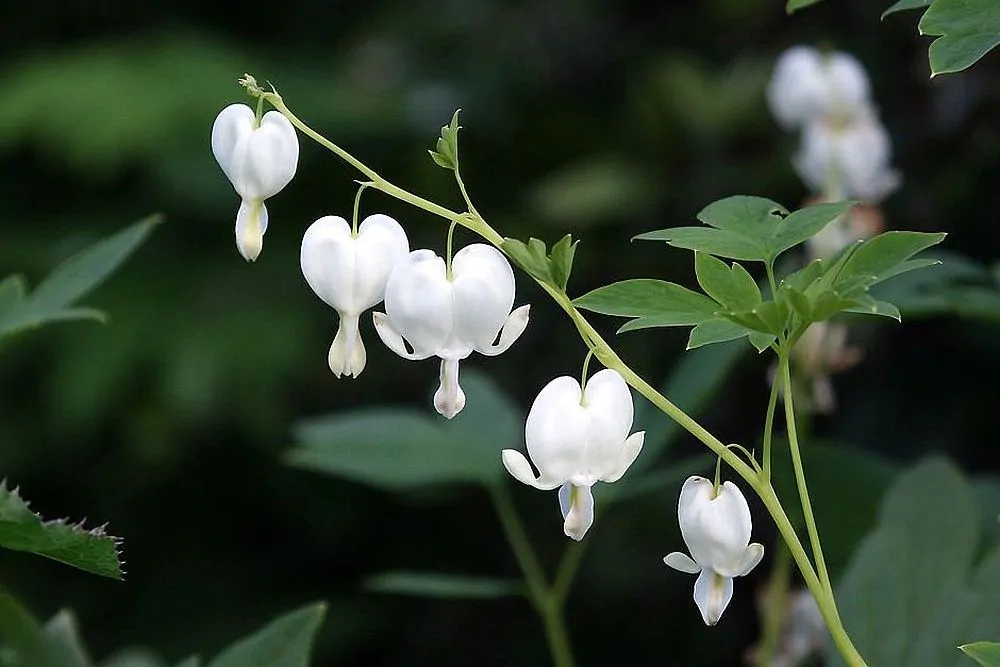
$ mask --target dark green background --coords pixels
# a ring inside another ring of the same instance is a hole
[[[770,120],[762,92],[776,54],[795,42],[826,43],[853,52],[867,65],[905,184],[884,205],[890,227],[950,232],[946,247],[989,263],[999,256],[1000,101],[995,54],[964,74],[927,79],[926,40],[916,36],[914,12],[879,21],[881,7],[866,0],[833,0],[789,18],[777,0],[713,0],[680,4],[584,0],[399,2],[157,3],[73,1],[0,5],[0,273],[23,272],[34,283],[70,252],[155,210],[168,220],[119,274],[86,301],[109,311],[112,323],[56,326],[8,346],[0,359],[0,469],[47,517],[86,517],[125,538],[128,580],[117,584],[25,555],[0,554],[0,578],[44,618],[65,605],[75,609],[97,658],[124,644],[150,644],[173,661],[194,650],[209,655],[279,612],[319,598],[331,602],[315,665],[468,665],[545,664],[544,636],[525,601],[451,602],[376,596],[361,589],[363,576],[391,568],[512,575],[517,572],[484,492],[460,488],[396,497],[281,466],[294,420],[374,402],[429,407],[438,369],[432,362],[406,363],[383,348],[364,319],[369,365],[359,380],[335,380],[324,363],[335,320],[298,273],[298,243],[307,224],[323,214],[349,215],[357,173],[304,139],[297,178],[268,204],[272,222],[260,261],[248,266],[236,252],[232,227],[238,200],[210,154],[209,128],[222,106],[245,99],[235,80],[246,71],[277,86],[294,112],[390,179],[455,208],[461,203],[449,178],[427,156],[441,125],[462,107],[462,172],[480,212],[506,235],[556,240],[568,231],[581,238],[571,293],[630,276],[692,281],[690,253],[628,241],[637,232],[690,223],[701,206],[729,194],[760,194],[794,207],[807,195],[788,164],[795,141]],[[816,432],[903,464],[929,451],[946,451],[972,473],[1000,470],[994,435],[1000,350],[994,323],[938,317],[897,326],[875,322],[860,331],[869,348],[864,365],[836,381],[842,412],[816,424]],[[758,633],[752,595],[766,577],[769,560],[737,587],[737,596],[719,628],[705,629],[690,598],[692,579],[663,567],[660,556],[681,547],[674,520],[676,487],[600,518],[568,612],[581,664],[732,665]],[[485,369],[526,409],[536,391],[555,374],[576,374],[583,350],[561,313],[522,274],[517,301],[533,303],[530,329],[505,356],[468,362]],[[755,445],[767,396],[767,360],[748,354],[705,416],[721,439]],[[649,331],[621,337],[623,356],[654,381],[664,378],[683,347],[683,332]],[[554,496],[519,487],[513,490],[546,561],[554,563],[563,545]],[[413,247],[444,248],[442,223],[369,191],[363,211],[391,213],[406,225]],[[848,475],[827,485],[850,499],[857,481]],[[770,528],[758,506],[758,538],[770,544]],[[669,458],[700,451],[685,438]],[[846,518],[870,524],[870,513]]]

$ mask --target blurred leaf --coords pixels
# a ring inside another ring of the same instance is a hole
[[[693,350],[682,355],[661,388],[661,392],[676,405],[692,416],[698,415],[717,394],[739,359],[745,354],[745,347],[739,344],[729,343]],[[627,479],[635,478],[640,471],[650,468],[684,431],[678,424],[646,400],[641,400],[635,405],[634,420],[635,430],[645,430],[643,451],[630,468],[628,475],[623,480],[628,487]],[[608,488],[619,486],[620,482]]]
[[[554,226],[571,227],[575,229],[601,223],[613,223],[626,214],[634,215],[650,208],[656,196],[656,186],[641,165],[616,156],[605,156],[570,165],[546,177],[532,189],[527,198],[529,207],[537,211],[537,215]]]
[[[435,598],[460,598],[485,599],[524,595],[524,584],[521,580],[504,579],[463,575],[399,571],[378,574],[366,579],[365,588],[375,592]]]
[[[75,643],[75,636],[67,637],[65,626],[51,630],[42,627],[20,603],[7,593],[0,591],[0,637],[7,649],[13,651],[18,660],[18,664],[27,667],[89,667],[89,662],[82,657],[82,652]]]
[[[707,453],[689,457],[661,469],[657,469],[636,475],[638,471],[630,469],[623,478],[613,485],[608,485],[603,491],[601,497],[602,504],[625,501],[651,493],[661,493],[665,490],[677,486],[689,476],[700,470],[706,470],[714,464],[715,458],[713,454]]]
[[[118,650],[111,656],[101,663],[99,667],[166,667],[165,661],[151,651],[145,649],[133,648]]]
[[[987,554],[978,568],[972,571],[973,560],[980,537],[979,515],[970,485],[953,465],[941,459],[929,459],[900,476],[882,503],[878,524],[857,550],[838,590],[842,619],[858,648],[870,663],[888,667],[960,667],[966,660],[954,647],[972,637],[980,637],[1000,626],[1000,547]],[[838,657],[827,664],[842,665]]]
[[[787,0],[786,7],[786,13],[791,14],[800,9],[805,8],[818,3],[822,0]]]
[[[938,36],[929,48],[931,76],[961,71],[971,66],[1000,43],[1000,4],[993,0],[934,0],[919,22],[918,29],[922,35]]]
[[[370,408],[298,422],[294,428],[295,446],[285,459],[294,466],[349,479],[389,491],[402,491],[440,483],[472,482],[488,484],[497,480],[501,475],[500,451],[505,446],[516,446],[520,441],[520,415],[510,402],[486,376],[470,370],[463,373],[462,382],[467,398],[466,408],[449,422],[423,411],[382,407]]]
[[[890,14],[901,11],[926,7],[931,4],[932,0],[899,0],[883,12],[882,17],[883,19]]]
[[[984,667],[1000,667],[1000,643],[986,642],[975,642],[977,643],[966,644],[959,647],[964,653]]]
[[[46,623],[44,630],[46,635],[72,665],[91,665],[92,661],[80,636],[79,625],[77,618],[71,610],[62,610]]]
[[[638,318],[621,327],[621,332],[650,327],[681,326],[695,325],[715,317],[719,306],[706,296],[677,284],[653,279],[630,279],[595,289],[572,302],[580,308],[603,314]]]
[[[68,308],[72,303],[96,287],[124,262],[127,257],[145,240],[154,227],[162,221],[161,216],[151,216],[114,235],[96,243],[78,253],[61,264],[29,295],[25,296],[23,282],[16,277],[7,278],[0,286],[0,306],[5,306],[0,312],[0,338],[53,321],[86,318],[104,320],[104,314],[88,309]]]
[[[13,550],[34,553],[92,573],[120,580],[123,576],[118,550],[118,539],[106,534],[103,527],[88,530],[77,524],[71,524],[63,520],[44,521],[30,509],[18,494],[17,489],[10,490],[5,479],[0,484],[0,546]]]
[[[200,659],[196,656],[191,656],[176,665],[176,667],[201,667],[201,663]]]
[[[253,634],[240,640],[225,650],[207,665],[209,667],[308,667],[314,638],[324,618],[326,605],[320,603],[308,606],[280,617]]]

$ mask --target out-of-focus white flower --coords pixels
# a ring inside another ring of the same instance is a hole
[[[483,244],[471,244],[454,255],[449,277],[444,260],[432,251],[424,249],[411,252],[391,273],[386,287],[385,300],[386,313],[373,313],[376,330],[385,344],[403,358],[415,360],[436,356],[441,358],[440,385],[434,397],[435,409],[445,417],[452,418],[464,408],[466,397],[459,384],[459,362],[475,351],[488,356],[495,356],[507,350],[524,330],[528,322],[529,306],[522,306],[511,312],[515,293],[514,273],[505,257],[493,247]]]
[[[832,413],[836,408],[836,397],[831,380],[831,375],[843,372],[858,364],[863,356],[861,350],[848,344],[848,329],[847,325],[823,321],[811,324],[793,348],[792,355],[797,377],[809,383],[807,392],[808,402],[805,407],[823,414]]]
[[[694,586],[694,599],[706,625],[714,625],[719,621],[733,594],[733,578],[748,574],[762,559],[764,549],[760,543],[750,543],[752,524],[748,503],[735,483],[727,481],[717,491],[712,481],[699,476],[690,476],[683,485],[678,502],[678,518],[682,535],[691,555],[673,551],[662,559],[667,565],[682,572],[699,575]]]
[[[900,182],[900,174],[891,168],[891,145],[888,133],[872,110],[843,123],[822,119],[810,121],[803,130],[801,148],[793,160],[793,164],[803,181],[816,192],[822,192],[827,200],[833,201],[856,198],[875,204],[896,189]]]
[[[243,258],[254,261],[262,250],[263,235],[267,228],[268,216],[264,201],[276,194],[288,184],[296,171],[299,149],[297,137],[293,125],[278,111],[268,111],[258,123],[254,112],[249,106],[242,104],[231,104],[221,111],[214,122],[211,139],[213,155],[241,198],[235,225],[237,246]]]
[[[533,403],[526,421],[525,437],[528,454],[540,473],[537,479],[527,458],[517,450],[507,449],[502,451],[502,460],[509,473],[523,483],[545,491],[560,487],[559,499],[565,534],[575,540],[581,540],[594,522],[594,503],[590,487],[598,481],[615,482],[621,477],[639,454],[643,444],[644,432],[630,434],[633,418],[633,404],[630,390],[621,375],[614,370],[604,369],[590,378],[583,390],[575,377],[563,376],[554,379],[543,388]]]
[[[784,607],[778,611],[781,615],[781,624],[776,647],[765,667],[797,667],[804,664],[810,657],[826,654],[828,647],[828,631],[818,605],[810,592],[804,589],[789,591],[784,601]],[[774,603],[767,593],[758,597],[758,606],[763,617],[767,608]],[[756,665],[760,665],[759,645],[748,652],[748,663]]]
[[[884,231],[883,215],[877,205],[859,204],[829,223],[819,232],[805,242],[809,259],[828,259],[853,242],[869,238]],[[813,198],[806,201],[805,205],[823,203],[823,198]]]
[[[302,241],[300,259],[302,272],[308,284],[319,297],[339,313],[339,328],[328,355],[329,366],[336,376],[347,375],[355,378],[362,372],[366,361],[366,353],[358,328],[360,314],[383,300],[391,270],[409,254],[409,244],[403,228],[393,219],[385,215],[377,214],[368,217],[360,223],[356,236],[347,221],[341,217],[327,216],[318,219],[306,230]]]
[[[856,58],[843,52],[823,53],[811,47],[797,46],[786,51],[779,57],[767,89],[767,97],[772,113],[781,125],[787,129],[792,129],[819,118],[848,118],[869,106],[870,84],[864,68]]]

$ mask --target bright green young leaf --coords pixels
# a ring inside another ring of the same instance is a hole
[[[90,667],[90,662],[82,655],[82,650],[75,642],[75,635],[71,639],[66,636],[66,627],[58,624],[54,630],[43,626],[15,599],[5,592],[0,591],[0,644],[17,658],[16,664],[28,667]]]
[[[800,9],[816,4],[822,0],[787,0],[786,5],[786,13],[791,14]]]
[[[980,518],[971,486],[953,465],[938,458],[922,463],[900,477],[884,499],[876,528],[866,537],[852,559],[837,593],[843,622],[861,652],[871,664],[886,667],[961,667],[967,659],[954,648],[970,639],[986,636],[1000,626],[1000,547],[994,547],[976,567],[974,561],[981,534]],[[827,665],[841,665],[839,658],[833,658]]]
[[[287,462],[297,467],[348,479],[389,491],[404,491],[441,483],[494,483],[502,474],[500,452],[503,447],[516,447],[521,438],[521,414],[487,376],[470,369],[463,372],[461,382],[468,399],[466,408],[448,423],[423,411],[382,407],[369,408],[306,420],[297,424],[293,429],[296,445],[287,456]]]
[[[623,326],[621,331],[652,327],[691,326],[717,317],[719,306],[707,297],[677,284],[653,279],[630,279],[596,289],[574,300],[576,307],[602,314],[637,318]]]
[[[449,124],[442,127],[440,138],[437,139],[435,150],[428,151],[435,163],[445,169],[454,170],[458,169],[458,134],[461,126],[457,123],[461,109],[455,111]]]
[[[70,307],[74,302],[96,287],[126,260],[147,237],[154,227],[162,221],[161,216],[151,216],[83,250],[60,265],[31,293],[26,295],[23,281],[18,277],[9,277],[0,284],[0,339],[7,336],[51,322],[79,319],[104,320],[104,315],[96,310]]]
[[[525,591],[524,583],[519,580],[463,575],[402,571],[382,573],[369,578],[365,581],[365,587],[374,592],[436,598],[445,598],[486,599],[523,595]]]
[[[990,642],[976,642],[974,643],[966,644],[959,647],[965,654],[976,661],[983,667],[1000,667],[1000,643]]]
[[[309,667],[313,641],[325,615],[326,605],[321,603],[308,606],[280,617],[255,633],[233,644],[208,664],[208,667]]]
[[[972,65],[1000,43],[1000,4],[994,0],[934,0],[919,22],[918,28],[921,34],[937,37],[929,48],[931,76],[964,70]]]
[[[686,346],[687,351],[703,346],[730,341],[746,336],[752,332],[745,327],[723,318],[717,318],[700,323],[691,330]]]
[[[896,2],[883,12],[882,17],[883,19],[890,14],[901,11],[922,8],[929,6],[933,0],[899,0]]]
[[[570,276],[577,243],[573,241],[571,235],[567,234],[554,245],[550,256],[544,242],[535,238],[530,238],[527,244],[517,239],[505,238],[501,245],[502,250],[519,266],[538,280],[550,284],[560,290],[565,290]]]
[[[761,293],[756,283],[743,266],[735,261],[731,266],[705,253],[695,252],[695,269],[698,282],[704,291],[727,310],[749,310],[761,303]]]
[[[0,546],[13,550],[34,553],[92,573],[120,580],[123,576],[116,538],[106,534],[103,527],[91,529],[62,520],[44,521],[38,515],[31,511],[16,489],[9,489],[5,480],[0,485]]]
[[[549,262],[550,266],[550,272],[556,285],[565,291],[571,272],[576,249],[579,241],[573,241],[571,235],[567,234],[553,246]]]

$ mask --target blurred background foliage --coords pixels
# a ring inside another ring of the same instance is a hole
[[[569,231],[581,239],[570,291],[576,295],[613,280],[642,275],[691,283],[691,254],[628,240],[642,231],[690,223],[705,203],[732,194],[756,194],[795,206],[807,195],[788,162],[795,143],[771,121],[762,94],[775,56],[795,43],[829,44],[856,54],[867,67],[906,182],[884,205],[889,227],[949,232],[946,249],[988,266],[999,257],[1000,95],[996,54],[964,74],[928,80],[926,42],[916,35],[914,14],[879,21],[880,8],[865,0],[831,0],[791,17],[769,0],[712,0],[684,5],[586,0],[461,0],[353,3],[310,0],[232,4],[62,1],[0,5],[0,274],[25,273],[32,285],[72,252],[151,212],[164,212],[168,223],[89,301],[111,314],[110,323],[54,326],[6,348],[0,359],[0,469],[44,514],[107,521],[126,540],[127,582],[107,581],[21,554],[0,553],[2,582],[43,618],[71,606],[97,658],[127,644],[153,646],[173,662],[197,650],[208,656],[282,612],[321,598],[330,602],[316,652],[315,665],[544,664],[542,632],[524,600],[454,601],[376,595],[363,589],[364,578],[385,570],[418,569],[508,577],[517,574],[485,493],[461,484],[390,494],[282,464],[297,420],[364,406],[403,406],[428,412],[438,369],[433,363],[404,363],[382,347],[366,323],[370,365],[358,381],[335,380],[325,365],[335,314],[310,293],[297,268],[300,235],[315,217],[350,213],[355,173],[305,140],[296,180],[270,203],[271,226],[260,261],[248,266],[236,253],[232,228],[238,200],[212,158],[207,137],[221,107],[244,98],[235,80],[246,71],[275,84],[296,113],[398,184],[457,207],[454,185],[425,153],[455,108],[463,108],[462,174],[480,211],[508,236],[557,239]],[[926,317],[899,326],[866,322],[857,334],[867,348],[864,363],[836,380],[840,410],[815,422],[813,432],[852,467],[813,459],[817,512],[837,569],[875,520],[875,504],[898,468],[929,452],[944,452],[982,483],[985,523],[994,532],[999,495],[984,481],[1000,473],[994,426],[1000,354],[996,309],[986,307],[967,317]],[[658,559],[680,545],[675,520],[677,483],[635,497],[598,521],[567,613],[582,665],[613,655],[620,664],[735,665],[759,630],[753,599],[768,574],[765,566],[744,581],[720,628],[704,628],[690,600],[690,581],[669,572]],[[576,373],[584,352],[569,323],[522,277],[517,301],[533,303],[530,331],[504,357],[476,362],[522,411],[551,376]],[[768,361],[749,353],[741,357],[702,415],[723,440],[757,445],[767,398]],[[678,361],[685,333],[657,330],[620,337],[622,355],[658,384]],[[520,488],[512,490],[546,563],[554,563],[564,546],[553,497]],[[445,228],[437,221],[368,192],[362,209],[389,213],[406,224],[412,247],[444,248]],[[702,453],[691,438],[680,437],[657,466]],[[770,527],[760,514],[760,540],[770,544]]]

